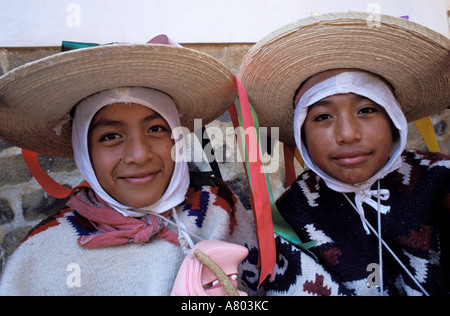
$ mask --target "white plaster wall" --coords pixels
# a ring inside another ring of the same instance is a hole
[[[263,0],[37,0],[0,0],[0,47],[29,46],[59,46],[62,40],[104,43],[119,41],[141,43],[160,33],[166,33],[180,43],[251,43],[257,41],[270,32],[297,19],[309,16],[315,13],[322,13],[344,11],[361,11],[399,16],[408,15],[410,19],[427,26],[447,36],[450,34],[446,9],[446,0]]]

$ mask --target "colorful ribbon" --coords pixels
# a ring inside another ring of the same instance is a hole
[[[432,122],[430,117],[426,117],[421,119],[414,122],[416,127],[419,131],[427,146],[429,150],[429,151],[440,152],[440,150],[437,139]]]
[[[22,156],[26,164],[33,176],[45,191],[50,195],[58,199],[62,199],[66,198],[71,194],[73,189],[67,188],[58,183],[49,176],[42,168],[39,163],[38,158],[38,153],[33,152],[28,150],[22,149]]]
[[[274,276],[273,272],[276,264],[276,253],[274,235],[275,233],[296,246],[315,256],[308,250],[315,245],[316,241],[311,241],[303,244],[295,232],[280,215],[275,203],[267,173],[261,159],[262,153],[260,148],[259,133],[259,124],[256,113],[250,104],[245,89],[237,77],[236,79],[239,96],[237,104],[230,107],[229,112],[232,119],[235,130],[240,132],[238,138],[238,145],[244,157],[244,163],[254,215],[260,253],[261,277],[260,275],[259,285],[270,275]],[[256,148],[256,152],[250,152],[249,147]],[[250,141],[257,142],[253,143],[250,147]],[[253,139],[249,138],[253,135]]]

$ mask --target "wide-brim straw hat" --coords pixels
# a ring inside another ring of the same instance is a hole
[[[95,93],[115,87],[134,86],[148,87],[162,91],[171,96],[177,106],[180,115],[181,125],[193,130],[195,118],[201,119],[204,126],[221,115],[233,103],[237,93],[235,78],[231,71],[223,64],[209,55],[195,50],[174,46],[155,44],[115,44],[82,49],[59,53],[17,68],[0,77],[0,138],[13,145],[45,155],[61,157],[73,157],[71,140],[72,126],[69,115],[74,106],[83,99]]]
[[[238,76],[247,90],[250,102],[257,113],[261,126],[279,127],[280,140],[295,147],[293,127],[294,109],[294,97],[301,84],[310,77],[330,69],[347,68],[355,68],[377,74],[390,83],[408,121],[408,123],[441,111],[450,105],[450,39],[419,24],[400,18],[383,15],[376,16],[372,14],[351,12],[326,14],[302,19],[278,29],[265,37],[253,46],[244,57]]]

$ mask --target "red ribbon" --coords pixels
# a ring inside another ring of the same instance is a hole
[[[259,286],[271,274],[273,279],[273,273],[276,262],[276,251],[271,211],[271,206],[268,189],[262,162],[260,155],[260,147],[255,137],[252,141],[256,141],[256,153],[249,153],[250,158],[248,163],[250,170],[246,170],[247,180],[250,175],[252,186],[249,191],[252,204],[259,247],[259,258],[261,266],[261,272]],[[244,87],[237,77],[236,78],[241,107],[243,123],[244,125],[246,145],[249,151],[249,145],[250,137],[248,132],[256,131],[254,126],[252,113],[247,94]],[[229,110],[235,129],[239,126],[235,107],[231,106]],[[246,169],[245,162],[243,167]],[[258,159],[251,159],[256,157]]]
[[[52,179],[41,167],[38,161],[38,153],[33,152],[22,148],[22,155],[24,160],[33,176],[45,191],[52,196],[59,199],[63,199],[68,197],[72,193],[72,189],[67,188],[61,185]]]

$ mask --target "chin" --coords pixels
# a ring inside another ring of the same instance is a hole
[[[127,199],[123,201],[118,201],[121,203],[127,206],[135,209],[144,208],[154,204],[158,201],[154,199],[141,200],[135,199]]]
[[[352,176],[344,176],[337,178],[339,177],[334,178],[341,182],[347,184],[352,185],[356,185],[364,182],[368,180],[371,177],[363,176],[354,175]]]

